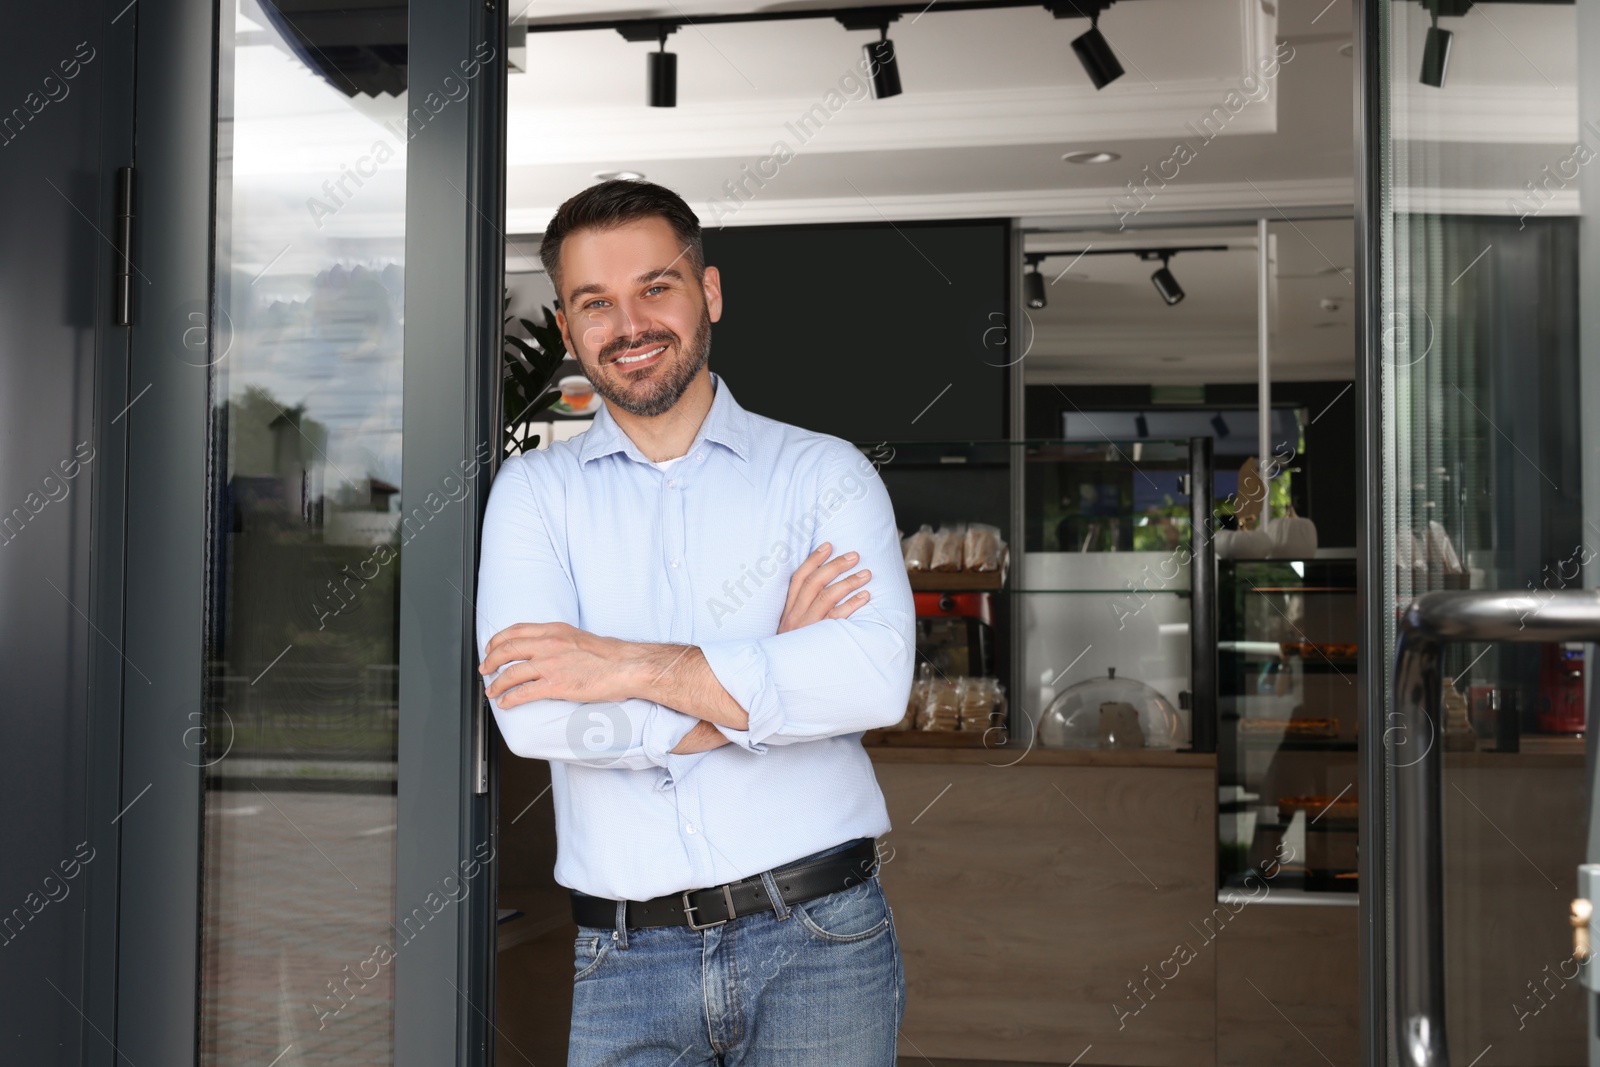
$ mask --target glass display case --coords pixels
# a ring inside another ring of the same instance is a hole
[[[897,744],[1050,745],[1053,738],[1065,747],[1192,747],[1191,619],[1192,615],[1190,483],[1199,446],[1186,439],[1086,442],[1055,440],[860,443],[894,502],[916,603],[919,670],[931,687],[916,690],[899,731],[876,732],[867,741]],[[995,729],[982,714],[917,715],[916,701],[933,691],[948,705],[958,698],[933,683],[989,694],[1007,709],[1003,730]],[[1043,731],[1045,712],[1070,688],[1113,678],[1140,698],[1124,700],[1105,686],[1090,686],[1101,696],[1076,719],[1072,730]],[[1133,707],[1140,728],[1114,730],[1101,738],[1101,704]],[[997,532],[1003,541],[997,556],[983,539],[965,538],[966,553],[957,551],[956,528]]]
[[[1271,887],[1265,899],[1325,899],[1355,904],[1357,884],[1358,633],[1355,560],[1319,558],[1303,560],[1221,560],[1218,564],[1218,674],[1219,894],[1237,893],[1259,901],[1263,884]]]
[[[1140,682],[1116,676],[1114,667],[1104,676],[1090,678],[1072,685],[1054,699],[1044,711],[1039,727],[1039,741],[1047,747],[1078,748],[1177,748],[1183,738],[1182,716],[1157,690]]]

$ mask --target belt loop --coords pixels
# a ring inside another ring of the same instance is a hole
[[[786,920],[789,916],[790,910],[784,899],[771,870],[761,872],[760,877],[768,894],[778,921]]]
[[[620,899],[617,904],[615,939],[619,942],[619,948],[623,950],[628,949],[626,920],[628,902]]]

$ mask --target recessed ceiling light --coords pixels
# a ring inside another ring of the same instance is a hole
[[[646,176],[641,172],[626,170],[602,171],[594,172],[592,176],[596,181],[605,181],[621,179],[630,180],[641,180]]]
[[[1338,51],[1343,57],[1350,58],[1353,54],[1353,42],[1347,42],[1339,47]]]
[[[1121,158],[1119,153],[1104,151],[1076,151],[1067,153],[1062,156],[1063,161],[1080,164],[1103,164],[1113,162]]]

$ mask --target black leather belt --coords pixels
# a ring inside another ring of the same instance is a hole
[[[659,897],[649,901],[627,901],[626,925],[630,928],[684,925],[697,931],[725,924],[734,918],[773,908],[762,877],[757,876],[737,882]],[[873,874],[877,856],[874,839],[864,837],[845,850],[817,859],[807,859],[771,871],[786,904],[799,903],[865,882]],[[573,920],[582,927],[614,928],[617,918],[617,900],[572,893]]]

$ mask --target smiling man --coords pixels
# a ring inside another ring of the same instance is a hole
[[[698,219],[676,193],[643,181],[605,181],[563,203],[545,233],[540,254],[558,295],[558,325],[605,404],[585,434],[507,461],[493,484],[485,518],[477,600],[480,664],[499,726],[512,753],[550,761],[558,837],[556,880],[570,889],[578,929],[569,1065],[647,1067],[893,1067],[904,1004],[904,976],[891,916],[878,877],[875,839],[891,827],[860,733],[901,719],[913,680],[914,612],[889,498],[870,461],[849,443],[746,412],[708,366],[712,325],[723,313],[721,277],[703,258]]]

